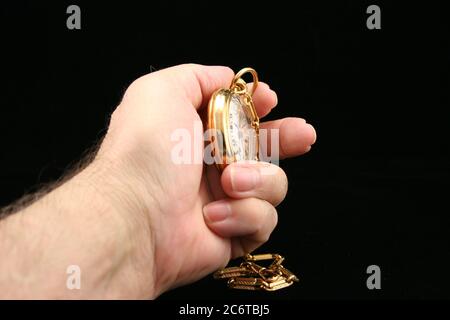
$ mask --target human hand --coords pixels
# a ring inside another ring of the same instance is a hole
[[[267,163],[234,163],[227,166],[221,176],[214,166],[205,167],[202,161],[178,165],[172,154],[174,146],[171,136],[177,130],[184,128],[193,138],[190,152],[203,151],[203,136],[194,135],[196,125],[201,125],[201,116],[212,93],[218,88],[227,87],[234,75],[230,68],[193,65],[182,65],[152,73],[137,80],[127,90],[120,105],[113,113],[108,131],[93,161],[73,176],[47,190],[42,191],[0,211],[0,217],[11,214],[0,222],[0,298],[153,298],[171,288],[194,281],[226,265],[230,259],[252,251],[268,239],[277,222],[275,206],[284,199],[287,188],[286,174],[278,167]],[[315,140],[315,130],[302,119],[288,118],[261,124],[261,128],[279,128],[280,157],[291,157],[308,151]],[[276,94],[261,82],[252,98],[260,117],[267,115],[277,102]],[[73,290],[68,284],[67,271],[70,266],[79,267],[79,290]]]
[[[211,94],[219,88],[228,87],[233,77],[231,69],[225,67],[192,65],[181,65],[149,74],[135,81],[127,90],[122,101],[112,115],[108,132],[93,164],[102,172],[100,181],[104,181],[115,190],[108,197],[130,226],[129,230],[148,229],[147,233],[130,231],[130,236],[143,255],[134,257],[135,262],[136,291],[154,297],[171,288],[194,281],[226,265],[231,258],[235,258],[253,250],[266,241],[277,223],[276,206],[284,199],[287,189],[287,178],[282,169],[270,163],[234,163],[227,166],[221,177],[215,167],[206,167],[202,163],[176,164],[171,157],[174,144],[170,137],[176,129],[185,128],[193,136],[192,151],[196,148],[203,150],[203,137],[194,136],[194,126],[201,118]],[[261,128],[279,129],[280,158],[296,156],[309,151],[316,138],[314,129],[302,119],[296,117],[261,123]],[[276,93],[266,84],[260,83],[253,97],[259,117],[266,116],[277,103]],[[263,168],[271,165],[273,174],[262,174]]]

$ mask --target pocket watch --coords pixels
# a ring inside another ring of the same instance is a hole
[[[209,140],[212,146],[211,153],[219,170],[223,171],[228,164],[236,161],[259,160],[259,119],[253,102],[252,96],[258,85],[258,77],[256,71],[251,68],[244,68],[235,75],[228,89],[219,89],[212,96],[208,105],[208,126]],[[291,272],[282,266],[284,259],[280,254],[264,254],[254,255],[247,253],[244,258],[244,262],[238,267],[230,267],[216,271],[213,278],[226,280],[229,288],[248,290],[260,290],[273,291],[287,287],[298,281],[297,277]],[[242,77],[245,73],[250,73],[253,78],[253,85],[250,91]],[[274,260],[269,266],[265,267],[255,263],[260,260]]]
[[[209,102],[208,109],[208,132],[211,134],[209,139],[212,145],[211,154],[215,159],[215,164],[221,172],[230,163],[238,161],[251,160],[258,160],[259,148],[259,119],[252,98],[252,96],[258,85],[258,76],[255,70],[251,68],[244,68],[237,73],[233,79],[228,89],[218,89],[212,96]],[[242,77],[245,73],[250,73],[253,78],[253,84],[250,91]]]

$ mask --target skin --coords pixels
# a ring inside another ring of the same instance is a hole
[[[195,281],[226,265],[230,259],[252,251],[265,242],[277,224],[276,206],[284,199],[287,189],[287,177],[281,168],[267,163],[236,163],[228,165],[221,176],[215,167],[199,164],[175,164],[171,159],[171,151],[174,145],[170,138],[175,129],[184,128],[193,133],[193,121],[200,121],[210,96],[217,88],[228,87],[234,74],[230,68],[218,66],[205,66],[189,64],[169,68],[141,77],[131,84],[112,116],[108,131],[92,162],[68,180],[29,205],[18,210],[0,221],[0,298],[154,298],[172,288]],[[287,118],[260,124],[262,128],[276,128],[280,130],[280,158],[297,156],[309,151],[316,138],[313,127],[300,118]],[[261,83],[254,94],[254,102],[260,117],[266,116],[277,103],[277,95],[267,84]],[[81,270],[81,290],[69,290],[66,286],[68,265],[78,265]],[[197,139],[192,142],[194,147],[203,149],[203,140]],[[268,167],[272,169],[270,174],[263,174]]]

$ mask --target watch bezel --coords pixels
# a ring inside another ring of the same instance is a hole
[[[229,119],[229,113],[231,100],[234,95],[242,95],[231,89],[218,89],[212,96],[208,105],[208,131],[210,134],[208,141],[212,144],[212,156],[214,157],[216,167],[222,172],[228,164],[236,161],[236,153],[234,152],[230,142]],[[259,154],[259,120],[251,98],[249,95],[245,95],[245,101],[241,101],[244,107],[249,108],[251,119],[251,123],[256,135],[256,160],[258,160]],[[218,133],[221,134],[223,140],[221,144],[215,137]],[[221,161],[217,162],[217,153],[219,153],[221,157]],[[212,131],[215,134],[211,135]]]

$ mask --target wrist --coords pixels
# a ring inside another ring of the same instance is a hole
[[[152,144],[147,137],[152,135],[147,132],[134,132],[130,130],[118,137],[115,128],[120,125],[120,119],[113,116],[108,132],[94,161],[89,179],[98,182],[101,187],[99,191],[108,202],[113,204],[118,214],[124,217],[131,233],[140,245],[140,255],[139,260],[146,263],[147,269],[150,264],[153,277],[152,286],[153,297],[156,297],[173,286],[173,277],[167,267],[167,250],[158,250],[158,244],[168,242],[168,237],[165,216],[161,209],[167,205],[165,189],[161,188],[165,181],[161,181],[161,176],[168,177],[154,170],[165,167],[159,162],[159,155],[154,153],[154,149],[145,147]]]
[[[87,167],[69,182],[73,185],[77,185],[80,190],[91,190],[91,204],[92,211],[98,214],[100,221],[94,222],[104,227],[98,232],[110,233],[114,236],[109,245],[113,255],[112,261],[105,273],[108,278],[108,291],[107,296],[112,297],[153,298],[159,293],[156,286],[155,265],[154,261],[155,243],[149,215],[150,208],[144,199],[139,183],[132,178],[119,161],[98,157]],[[88,215],[92,215],[89,209],[84,211]]]
[[[154,274],[152,234],[143,221],[136,218],[136,212],[129,212],[123,198],[117,194],[121,186],[116,185],[114,179],[104,175],[103,167],[94,162],[69,180],[31,205],[1,221],[0,228],[0,249],[3,258],[0,267],[0,286],[6,290],[8,298],[150,298],[156,295]],[[80,269],[79,280],[80,287],[74,290],[67,285],[69,266],[75,266]]]

